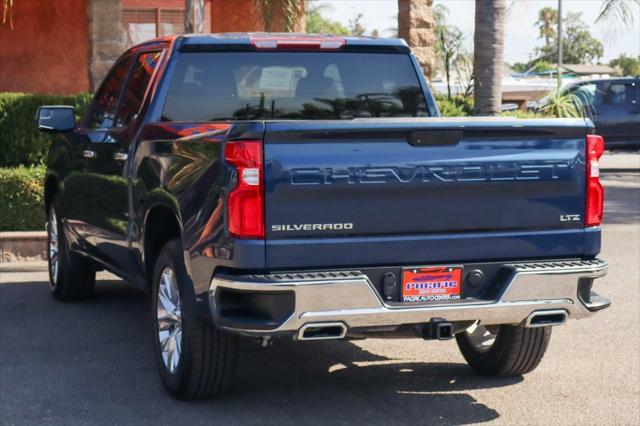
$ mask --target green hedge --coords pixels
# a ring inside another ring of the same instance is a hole
[[[59,95],[11,93],[0,93],[0,167],[12,167],[22,165],[28,166],[42,164],[46,158],[51,136],[38,131],[35,122],[35,114],[38,107],[44,105],[74,105],[78,118],[83,114],[91,99],[91,94],[82,94],[65,96]]]
[[[473,109],[474,103],[472,97],[454,96],[450,99],[443,95],[436,95],[435,97],[441,115],[445,117],[460,117],[473,115]]]
[[[43,230],[45,222],[44,201],[44,182],[45,166],[27,167],[21,167],[12,168],[0,168],[0,204],[1,208],[0,221],[0,231],[24,231]]]
[[[435,98],[442,116],[447,117],[460,117],[473,116],[474,101],[472,97],[456,96],[452,96],[450,99],[443,95],[436,95]],[[500,116],[513,117],[526,119],[533,118],[539,118],[552,117],[552,115],[538,112],[516,110],[514,111],[501,112]]]

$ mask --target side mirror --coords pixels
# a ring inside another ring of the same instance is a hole
[[[76,126],[74,108],[70,106],[43,106],[38,108],[36,115],[36,122],[40,131],[53,133],[73,130]]]

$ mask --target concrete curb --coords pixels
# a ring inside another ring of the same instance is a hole
[[[30,260],[37,259],[42,259],[46,258],[46,248],[47,234],[43,231],[35,231],[31,232],[0,232],[0,263],[8,263],[26,259]]]
[[[634,152],[611,152],[607,151],[600,160],[600,169],[601,173],[606,173],[610,174],[619,173],[640,173],[640,153]]]
[[[600,171],[602,174],[606,174],[627,173],[640,173],[640,169],[636,168],[606,168],[602,169],[601,167]]]
[[[44,272],[48,271],[48,265],[46,261],[42,260],[36,261],[28,261],[10,262],[6,262],[0,263],[0,273],[23,273],[40,272]]]

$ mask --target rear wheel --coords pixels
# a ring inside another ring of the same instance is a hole
[[[96,270],[91,261],[72,252],[65,236],[55,196],[49,208],[47,223],[47,250],[50,290],[55,298],[62,301],[74,301],[86,298],[92,294],[95,283]]]
[[[154,269],[151,298],[151,302],[156,359],[164,386],[176,398],[187,400],[207,399],[221,394],[231,385],[235,371],[237,348],[237,338],[217,329],[214,325],[199,318],[195,314],[193,288],[184,264],[181,240],[177,239],[167,243],[161,251]]]
[[[515,376],[529,373],[537,367],[544,356],[551,334],[551,327],[527,328],[509,325],[483,326],[476,323],[465,331],[456,335],[458,345],[465,359],[472,369],[481,375],[496,376]]]

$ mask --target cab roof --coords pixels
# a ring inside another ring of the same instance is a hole
[[[319,34],[287,33],[257,33],[228,33],[190,34],[167,37],[147,41],[135,47],[161,42],[174,42],[178,45],[180,50],[192,51],[197,50],[218,50],[234,46],[242,50],[278,50],[282,49],[291,50],[356,50],[410,52],[409,48],[403,39],[364,37],[338,36]]]

